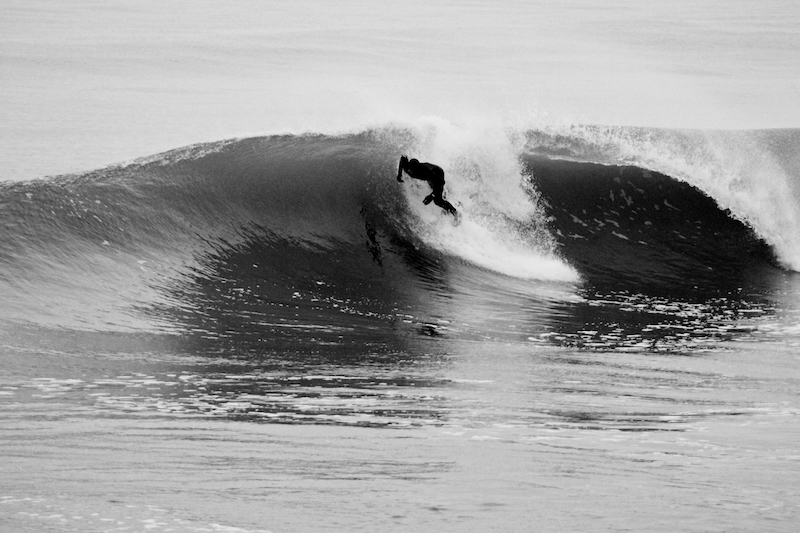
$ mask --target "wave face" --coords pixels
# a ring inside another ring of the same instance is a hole
[[[83,175],[4,185],[0,191],[2,234],[0,242],[0,289],[4,298],[3,322],[86,331],[165,331],[196,335],[201,339],[231,339],[244,329],[254,344],[268,339],[274,348],[312,338],[315,348],[341,345],[343,337],[364,346],[385,345],[399,324],[412,322],[425,334],[435,334],[461,316],[460,334],[482,336],[509,321],[517,303],[537,319],[524,319],[536,331],[555,321],[580,330],[587,300],[634,295],[702,302],[747,292],[751,286],[776,283],[795,252],[771,231],[761,232],[754,211],[743,210],[695,184],[655,170],[655,137],[665,132],[647,132],[648,151],[640,152],[638,162],[628,158],[633,134],[607,130],[507,132],[488,129],[465,129],[433,121],[411,127],[386,127],[355,134],[259,137],[194,146]],[[395,182],[398,155],[404,153],[442,165],[447,173],[446,193],[463,215],[460,226],[434,206],[421,204],[429,189],[423,182]],[[777,132],[775,138],[794,138],[795,132]],[[666,143],[673,151],[677,141],[673,135]],[[736,178],[729,190],[744,187]]]
[[[770,268],[779,264],[772,248],[749,227],[732,217],[729,211],[720,209],[715,201],[691,185],[637,167],[611,166],[531,158],[527,161],[552,220],[552,227],[559,239],[564,257],[577,266],[586,279],[596,284],[675,295],[688,287],[694,289],[701,286],[707,290],[739,283],[749,270]]]

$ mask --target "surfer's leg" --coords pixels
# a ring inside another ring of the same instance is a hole
[[[440,196],[436,196],[433,200],[435,204],[443,209],[452,215],[456,215],[457,212],[454,206]]]
[[[444,179],[438,180],[429,180],[429,184],[433,190],[429,195],[424,198],[423,202],[426,206],[433,201],[435,205],[439,206],[447,212],[455,216],[456,214],[456,209],[448,202],[444,198]]]
[[[432,187],[432,191],[423,201],[424,204],[427,205],[433,200],[437,205],[441,206],[440,202],[443,201],[443,196],[444,180],[428,180],[428,184]]]
[[[425,199],[426,203],[430,203],[431,196],[434,203],[449,213],[455,216],[456,214],[456,209],[449,202],[444,199],[444,179],[429,183],[434,191]]]

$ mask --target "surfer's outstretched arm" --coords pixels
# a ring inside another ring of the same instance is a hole
[[[408,158],[404,155],[402,155],[399,162],[397,177],[397,181],[399,182],[403,182],[402,175],[402,173],[404,169],[408,162]]]

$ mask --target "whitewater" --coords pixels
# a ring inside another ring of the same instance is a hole
[[[296,532],[319,531],[792,531],[796,528],[800,396],[800,66],[800,10],[791,2],[558,2],[238,2],[11,2],[0,7],[0,414],[0,530],[16,531],[159,531]],[[459,222],[424,200],[431,190],[423,181],[394,179],[401,154],[435,163],[446,172],[445,196],[460,212]]]

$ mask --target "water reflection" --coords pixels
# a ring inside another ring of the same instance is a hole
[[[141,413],[160,416],[219,417],[257,422],[395,427],[438,425],[460,426],[510,424],[522,427],[671,430],[715,407],[715,413],[740,413],[747,409],[728,398],[709,401],[696,398],[697,383],[717,383],[719,376],[701,369],[650,368],[644,361],[647,357],[710,354],[732,340],[771,334],[784,335],[798,324],[799,276],[774,269],[749,280],[747,285],[690,297],[599,289],[587,282],[576,285],[516,280],[374,233],[360,243],[286,243],[254,231],[243,244],[218,246],[199,261],[199,266],[159,289],[170,304],[147,309],[151,317],[171,323],[181,334],[171,337],[171,350],[186,362],[167,371],[108,375],[105,379],[69,385],[71,391],[91,399],[98,408],[113,413]],[[374,242],[381,242],[380,261],[375,261]],[[653,393],[667,387],[670,394]]]
[[[766,322],[796,315],[800,282],[797,275],[766,265],[743,265],[734,277],[717,279],[713,285],[675,284],[670,295],[660,283],[655,289],[634,291],[622,280],[616,285],[606,276],[597,279],[590,273],[578,285],[520,280],[487,271],[434,251],[421,249],[395,237],[386,237],[369,226],[363,243],[326,243],[288,242],[277,239],[264,230],[250,232],[248,240],[234,246],[221,243],[199,261],[199,266],[159,289],[171,305],[158,304],[146,309],[150,316],[177,327],[187,352],[259,360],[274,358],[284,366],[333,365],[391,363],[401,353],[406,359],[434,351],[442,355],[450,354],[445,341],[500,341],[552,344],[590,350],[697,351],[757,330]],[[380,241],[380,261],[375,261],[374,246]],[[431,338],[444,342],[431,344]]]

